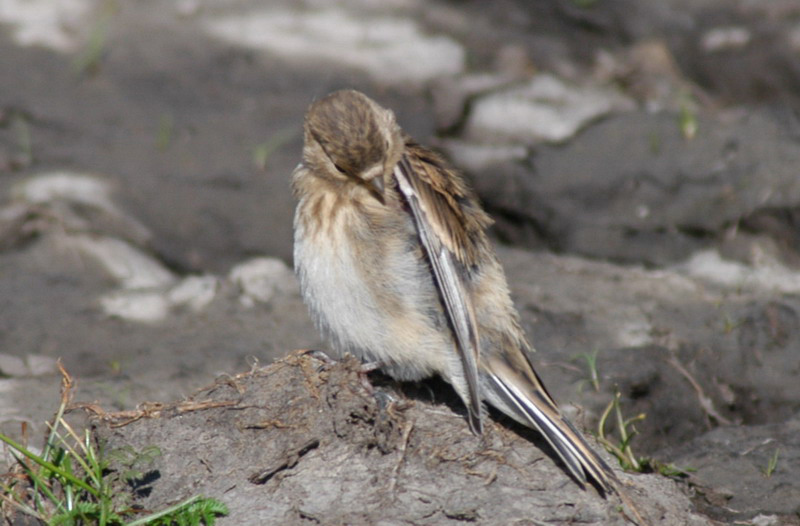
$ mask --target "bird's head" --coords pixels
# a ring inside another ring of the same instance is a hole
[[[305,117],[304,132],[305,138],[304,163],[321,176],[336,180],[354,182],[365,187],[382,202],[386,185],[390,180],[392,171],[402,155],[404,144],[402,133],[391,111],[383,108],[366,96],[356,90],[341,90],[330,94],[312,104]]]

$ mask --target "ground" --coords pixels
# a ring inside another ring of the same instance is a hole
[[[0,10],[0,226],[0,432],[17,436],[24,421],[38,437],[58,404],[57,358],[76,377],[75,401],[96,402],[108,412],[131,410],[144,401],[175,402],[224,377],[248,372],[303,348],[327,349],[306,314],[290,270],[293,202],[288,177],[300,158],[302,114],[313,99],[343,86],[360,89],[394,111],[406,132],[443,152],[467,174],[496,223],[492,231],[543,380],[571,418],[591,432],[617,391],[624,416],[644,415],[633,443],[635,453],[694,470],[680,484],[693,498],[695,519],[775,525],[800,523],[797,426],[800,405],[798,204],[800,1],[690,0],[644,3],[631,0],[456,2],[257,2],[153,1],[142,3],[82,0],[59,3],[7,1]],[[193,428],[163,416],[173,426],[161,446],[192,437]],[[421,452],[412,434],[410,459]],[[640,476],[642,486],[664,477]],[[765,469],[778,452],[775,471]],[[185,497],[162,493],[165,502]],[[221,415],[214,426],[232,424]]]

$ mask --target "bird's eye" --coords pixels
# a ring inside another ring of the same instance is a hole
[[[335,163],[334,162],[334,167],[341,173],[344,175],[346,175],[345,170],[339,165]]]

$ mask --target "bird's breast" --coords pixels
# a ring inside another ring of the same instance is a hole
[[[400,380],[413,380],[446,370],[448,356],[453,353],[453,342],[428,265],[424,259],[410,219],[401,209],[379,208],[371,203],[333,203],[335,196],[318,197],[301,199],[296,212],[294,258],[303,296],[321,330],[339,353],[349,352],[366,360],[376,360],[386,364],[385,371]]]

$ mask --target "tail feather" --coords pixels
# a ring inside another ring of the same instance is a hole
[[[563,417],[555,406],[546,398],[538,393],[529,396],[513,383],[504,381],[493,373],[488,375],[494,392],[514,414],[516,419],[538,430],[553,448],[578,482],[584,487],[588,476],[592,479],[606,492],[612,492],[616,478],[611,469],[588,445],[578,431]]]

